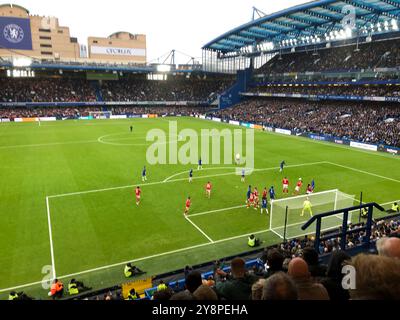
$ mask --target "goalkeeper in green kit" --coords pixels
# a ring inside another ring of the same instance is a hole
[[[313,216],[312,209],[312,205],[308,197],[307,198],[304,202],[303,207],[303,208],[301,216],[302,218],[304,215],[305,211],[308,211],[309,212],[311,217]]]

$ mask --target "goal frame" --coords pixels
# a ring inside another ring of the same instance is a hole
[[[89,116],[93,117],[93,119],[110,119],[112,115],[112,111],[89,111]],[[109,117],[104,117],[106,118],[101,117],[103,115],[107,115],[105,114],[109,115]],[[101,118],[97,118],[93,116],[95,115],[100,115],[100,117]]]
[[[271,200],[270,220],[270,230],[272,230],[273,212],[273,208],[274,208],[273,204],[279,202],[283,202],[294,199],[300,199],[304,198],[305,199],[310,196],[310,195],[307,194],[305,195],[300,195],[298,196],[281,199],[275,200]],[[332,189],[334,190],[329,190],[316,193],[312,193],[311,195],[316,195],[320,195],[330,193],[335,193],[335,201],[334,206],[336,209],[337,201],[337,197],[339,190],[337,189]]]

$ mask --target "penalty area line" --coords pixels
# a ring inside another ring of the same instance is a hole
[[[214,241],[199,227],[192,221],[191,221],[189,217],[185,216],[185,219],[194,227],[205,237],[209,240],[210,243],[214,243]]]
[[[245,205],[240,205],[242,206],[237,206],[226,208],[219,209],[210,211],[203,212],[195,214],[193,214],[189,215],[189,218],[200,216],[207,215],[207,214],[221,212],[228,211],[236,209],[244,208],[247,206]]]
[[[132,188],[139,186],[141,187],[146,186],[160,185],[163,184],[183,181],[187,181],[189,178],[183,178],[168,180],[172,177],[170,177],[162,181],[147,183],[143,183],[132,185],[123,186],[92,190],[83,191],[70,193],[61,194],[48,196],[49,199],[56,198],[86,194],[102,192],[117,190]],[[193,177],[193,180],[197,180],[201,179],[217,177],[232,175],[237,175],[237,172],[227,172],[229,173],[224,173],[211,175],[207,175],[195,177]],[[329,164],[325,160],[320,162],[316,162],[308,163],[293,165],[286,166],[286,168],[292,168],[310,166],[322,164]],[[254,169],[253,172],[262,172],[266,171],[279,170],[279,167],[271,167],[269,168]]]

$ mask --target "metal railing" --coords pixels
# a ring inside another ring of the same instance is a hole
[[[364,238],[363,236],[363,245],[369,247],[370,244],[371,232],[373,221],[373,209],[375,208],[381,211],[386,211],[383,207],[376,203],[369,203],[347,208],[341,209],[329,212],[319,214],[314,216],[306,223],[301,227],[302,230],[306,230],[316,221],[315,243],[315,248],[318,253],[320,242],[337,237],[341,237],[340,246],[342,250],[346,250],[346,244],[347,236],[356,232],[365,231],[366,233]],[[342,226],[338,233],[330,234],[326,237],[321,237],[321,233],[322,219],[330,216],[339,215],[343,213],[343,219]],[[362,212],[360,211],[367,208],[366,222],[364,226],[358,227],[349,231],[348,220],[350,212],[357,211]]]

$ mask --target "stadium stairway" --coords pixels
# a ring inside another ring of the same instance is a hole
[[[219,101],[218,105],[219,109],[224,109],[229,108],[237,104],[241,101],[241,97],[240,93],[246,92],[249,85],[252,80],[252,70],[253,69],[249,68],[244,70],[239,70],[237,73],[237,79],[235,84],[224,92],[219,96]]]
[[[100,85],[98,81],[90,81],[90,85],[91,85],[95,92],[96,98],[97,101],[102,102],[103,100],[102,92],[101,89]],[[108,110],[104,110],[102,111],[106,111]]]

